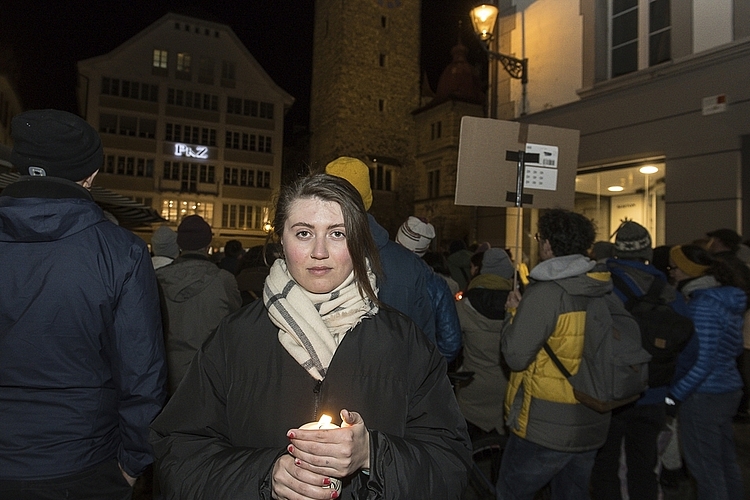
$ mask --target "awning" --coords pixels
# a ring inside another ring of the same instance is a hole
[[[168,222],[159,215],[157,211],[150,207],[142,204],[108,189],[96,186],[93,186],[90,190],[91,195],[100,207],[105,211],[113,215],[117,220],[120,226],[132,229],[147,226],[154,223],[163,223]],[[0,172],[0,190],[19,179],[20,175],[15,172],[5,173]]]

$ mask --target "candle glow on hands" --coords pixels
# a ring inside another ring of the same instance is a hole
[[[331,424],[333,418],[325,414],[323,414],[320,419],[318,423],[320,424],[320,428],[322,428],[328,424]]]

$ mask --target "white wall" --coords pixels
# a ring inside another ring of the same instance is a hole
[[[733,0],[693,0],[693,53],[697,53],[733,41]]]

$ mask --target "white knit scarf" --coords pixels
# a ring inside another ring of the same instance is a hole
[[[335,352],[344,335],[366,317],[377,313],[378,307],[360,293],[352,271],[343,283],[331,292],[320,294],[307,291],[292,278],[283,259],[277,259],[271,267],[269,276],[265,280],[263,299],[272,321],[279,329],[278,337],[280,342],[293,358],[317,380],[323,380]],[[375,275],[370,271],[368,262],[368,278],[374,290],[377,294]]]

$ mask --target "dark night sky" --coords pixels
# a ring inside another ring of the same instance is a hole
[[[0,50],[9,48],[13,51],[19,76],[18,89],[24,109],[55,108],[77,112],[75,92],[77,61],[104,54],[112,50],[170,11],[201,17],[229,25],[274,81],[295,98],[296,102],[286,120],[307,126],[311,73],[313,0],[242,0],[238,1],[204,0],[4,0],[0,9]],[[471,0],[422,0],[422,69],[426,70],[433,89],[442,70],[450,61],[450,50],[457,40],[459,19],[464,23],[464,43],[471,43],[468,12],[475,2]],[[1,71],[7,72],[6,60],[0,56]],[[474,50],[474,58],[480,58],[479,50]]]

